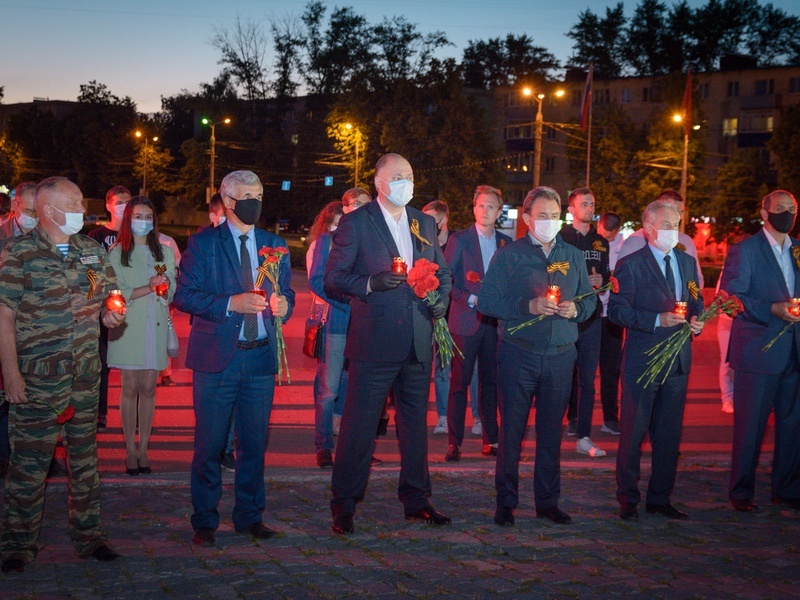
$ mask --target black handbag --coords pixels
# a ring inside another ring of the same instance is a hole
[[[306,319],[303,348],[303,353],[307,356],[313,358],[318,358],[323,354],[324,334],[324,327],[328,308],[328,304],[326,303],[320,318],[314,318],[314,303],[312,303],[311,312],[311,316]]]

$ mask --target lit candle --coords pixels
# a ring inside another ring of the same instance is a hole
[[[800,316],[800,298],[792,298],[790,301],[791,305],[788,309],[788,312],[794,316]]]
[[[549,285],[546,297],[551,300],[557,304],[559,303],[561,295],[560,288],[558,285]]]
[[[256,294],[260,296],[265,300],[266,300],[266,291],[260,288],[254,288],[251,292],[251,293]]]
[[[675,305],[674,311],[673,311],[676,316],[681,316],[686,317],[688,312],[688,302],[684,302],[678,301]]]
[[[126,302],[121,290],[115,289],[117,290],[111,290],[105,302],[106,304],[106,308],[110,311],[114,311],[120,313],[122,313],[126,306]]]
[[[165,296],[169,288],[169,284],[165,282],[164,282],[157,284],[155,287],[155,291],[157,296],[161,297]]]
[[[407,274],[407,265],[405,259],[402,257],[394,257],[392,263],[391,271],[397,273]]]

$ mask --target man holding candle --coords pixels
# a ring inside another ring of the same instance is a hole
[[[729,498],[734,510],[748,512],[758,509],[753,500],[755,489],[755,472],[765,428],[771,411],[775,417],[775,445],[772,468],[772,500],[800,510],[800,397],[800,366],[798,359],[800,348],[800,319],[792,302],[793,298],[800,298],[800,241],[789,236],[795,224],[798,204],[793,194],[778,189],[763,198],[761,213],[764,225],[759,233],[730,247],[724,268],[720,288],[742,300],[745,310],[732,323],[728,357],[734,372],[734,430]],[[787,327],[786,334],[778,335]],[[763,348],[775,340],[768,349]]]
[[[196,424],[191,477],[193,542],[198,545],[214,546],[219,522],[218,504],[222,492],[221,463],[231,421],[234,417],[238,438],[233,523],[236,531],[258,539],[268,539],[277,533],[261,523],[265,505],[264,454],[279,357],[275,325],[275,318],[289,319],[296,297],[290,286],[291,271],[289,254],[280,258],[278,282],[281,294],[276,293],[267,279],[259,291],[254,288],[260,261],[259,249],[287,246],[283,239],[255,227],[261,212],[263,188],[257,176],[249,171],[234,171],[223,179],[219,189],[227,215],[225,223],[192,236],[182,259],[174,303],[177,308],[192,315],[192,326],[187,349],[186,365],[193,370],[193,398]]]
[[[572,523],[571,517],[558,506],[560,495],[560,452],[562,423],[567,407],[576,357],[577,325],[594,314],[597,301],[589,281],[583,255],[578,249],[564,242],[558,233],[561,227],[561,199],[554,189],[542,186],[530,191],[523,202],[522,217],[528,228],[527,235],[498,249],[490,264],[477,298],[477,304],[482,314],[497,318],[500,323],[497,357],[501,422],[495,481],[497,495],[494,522],[502,526],[514,525],[514,510],[519,502],[519,459],[532,401],[535,396],[536,460],[534,470],[534,491],[537,516],[561,524]],[[539,316],[544,317],[529,326],[524,325]],[[587,293],[585,298],[575,303],[572,299]],[[519,324],[524,326],[511,333]]]
[[[344,354],[349,360],[349,381],[332,477],[332,530],[340,535],[354,532],[353,515],[366,490],[375,435],[389,389],[394,388],[401,459],[401,467],[398,494],[407,520],[419,520],[438,525],[449,523],[450,519],[433,508],[427,501],[432,492],[428,470],[426,417],[433,355],[433,319],[445,316],[451,284],[450,273],[439,246],[434,218],[407,206],[414,193],[413,171],[408,161],[398,154],[387,154],[377,161],[375,180],[377,201],[342,217],[334,237],[324,281],[326,294],[350,296],[351,317]],[[431,307],[413,293],[400,264],[393,266],[394,257],[402,258],[409,269],[422,258],[437,264],[440,300]]]
[[[698,276],[696,262],[691,256],[675,247],[678,241],[679,213],[670,202],[655,201],[645,209],[642,219],[647,245],[618,262],[615,272],[619,285],[619,293],[611,295],[608,308],[609,320],[627,329],[621,368],[623,375],[620,436],[617,458],[617,499],[620,505],[620,519],[638,520],[638,504],[641,497],[638,487],[642,443],[649,432],[652,448],[652,473],[649,481],[646,502],[646,512],[674,519],[689,519],[688,515],[675,508],[670,501],[675,479],[688,381],[691,364],[691,343],[685,343],[663,381],[661,375],[649,385],[639,382],[651,359],[646,352],[676,332],[688,322],[694,334],[699,334],[703,327],[696,317],[703,312],[703,299],[697,286]]]
[[[35,203],[39,224],[27,234],[11,242],[0,257],[0,357],[10,413],[10,434],[12,449],[6,482],[2,534],[0,538],[0,567],[4,573],[20,572],[36,557],[43,509],[45,479],[59,434],[64,438],[69,468],[69,528],[75,549],[81,557],[109,561],[120,557],[108,544],[100,521],[100,484],[97,469],[96,425],[98,402],[100,359],[98,352],[99,322],[112,329],[125,322],[124,312],[112,312],[104,306],[105,297],[116,285],[116,276],[101,246],[79,232],[83,225],[83,197],[78,187],[63,177],[49,177],[36,186]]]

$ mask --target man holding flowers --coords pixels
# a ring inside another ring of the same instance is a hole
[[[438,243],[435,219],[407,205],[413,196],[413,170],[406,159],[396,154],[387,154],[377,161],[374,183],[377,190],[377,201],[342,217],[334,235],[324,283],[326,294],[350,297],[351,317],[345,350],[349,362],[349,378],[332,478],[332,531],[341,534],[354,532],[353,515],[366,490],[375,435],[389,389],[394,389],[401,462],[398,492],[407,519],[424,521],[437,525],[449,523],[450,519],[432,508],[428,501],[431,491],[427,459],[427,439],[426,420],[433,352],[434,320],[444,318],[452,279]],[[434,293],[417,295],[407,283],[405,269],[425,260],[430,263],[431,276],[437,288]]]
[[[689,519],[688,515],[671,506],[670,497],[674,487],[691,358],[691,335],[687,335],[669,358],[664,369],[651,378],[644,377],[654,360],[648,352],[688,324],[690,333],[699,334],[705,323],[697,319],[703,312],[703,302],[699,287],[696,261],[677,247],[680,215],[671,203],[655,200],[645,210],[641,220],[648,245],[619,261],[615,274],[619,284],[619,292],[611,295],[608,308],[609,320],[627,329],[621,368],[623,376],[620,437],[617,458],[617,498],[620,505],[620,519],[638,521],[640,459],[642,442],[649,431],[652,447],[652,470],[646,498],[646,511],[673,519]]]
[[[235,171],[225,176],[219,188],[227,215],[226,222],[190,237],[188,248],[182,259],[174,302],[177,308],[193,316],[185,366],[193,370],[193,398],[196,423],[191,477],[193,542],[198,545],[213,546],[219,519],[218,506],[222,491],[221,463],[231,422],[234,418],[238,438],[233,522],[236,532],[258,539],[268,539],[276,534],[261,522],[265,507],[264,456],[276,375],[280,373],[285,352],[280,325],[291,316],[295,295],[290,285],[291,275],[290,260],[285,240],[255,226],[261,213],[263,188],[257,175],[249,171]]]
[[[772,500],[800,510],[800,403],[800,364],[798,360],[800,347],[800,309],[791,300],[800,298],[800,242],[788,235],[795,226],[798,204],[793,194],[778,189],[763,198],[761,214],[764,224],[760,232],[729,248],[720,288],[738,296],[744,306],[744,312],[733,321],[728,356],[730,364],[734,371],[734,431],[729,499],[734,509],[743,512],[757,510],[753,500],[755,488],[755,471],[765,428],[771,411],[775,414],[775,445],[772,469]]]
[[[560,524],[571,523],[571,517],[557,506],[560,496],[560,447],[562,422],[567,408],[576,356],[577,324],[589,318],[595,311],[597,300],[589,281],[582,252],[563,241],[558,233],[561,227],[561,199],[554,189],[542,186],[530,191],[524,200],[522,217],[528,228],[527,235],[497,250],[492,260],[477,298],[481,313],[499,319],[498,375],[501,422],[495,481],[497,494],[494,521],[501,526],[514,525],[514,509],[519,503],[519,457],[533,397],[536,396],[536,461],[534,471],[534,488],[537,517],[549,519]]]

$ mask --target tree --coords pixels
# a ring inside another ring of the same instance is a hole
[[[21,181],[25,172],[26,162],[22,148],[17,144],[9,140],[7,135],[3,134],[0,138],[0,182],[11,184]]]
[[[750,24],[745,46],[750,54],[758,57],[760,66],[770,66],[790,63],[798,58],[798,54],[800,34],[800,17],[790,15],[768,3],[755,12],[756,18]]]
[[[387,88],[402,80],[414,81],[420,78],[429,70],[434,52],[439,48],[451,45],[443,32],[437,31],[424,35],[419,32],[416,25],[407,21],[404,17],[395,16],[391,19],[384,18],[383,22],[372,29],[372,44],[376,47],[375,70],[369,75],[373,88]]]
[[[709,215],[713,217],[712,235],[718,241],[729,240],[739,234],[757,232],[761,225],[759,199],[767,193],[766,182],[768,178],[768,169],[757,149],[736,149],[724,165],[717,170],[716,188],[712,196],[712,204],[709,208]]]
[[[625,59],[638,75],[657,75],[669,72],[666,49],[672,42],[666,38],[664,24],[667,20],[667,8],[665,4],[656,0],[641,0],[634,12],[626,31],[628,41],[624,53]]]
[[[248,101],[266,97],[268,86],[264,63],[266,50],[268,46],[268,38],[260,25],[250,20],[244,21],[238,16],[235,23],[231,28],[218,26],[210,43],[223,54],[217,64],[224,65],[224,71],[230,73],[237,85],[241,86]]]
[[[800,163],[797,159],[800,154],[800,105],[796,104],[782,112],[780,120],[774,130],[771,138],[767,145],[770,151],[774,153],[778,170],[778,185],[782,188],[792,191],[796,194],[800,193]]]
[[[294,19],[287,18],[282,20],[273,20],[270,25],[273,41],[273,49],[276,56],[274,70],[276,77],[270,86],[278,100],[294,96],[299,86],[296,76],[299,69],[299,55],[302,39],[298,24]]]
[[[554,70],[559,68],[560,64],[554,55],[541,46],[535,46],[532,39],[526,35],[516,36],[509,34],[505,39],[493,38],[486,41],[470,41],[464,51],[462,64],[465,82],[468,87],[492,90],[501,86],[510,86],[523,83],[531,85],[538,85],[552,78]]]
[[[208,183],[208,169],[207,146],[194,139],[186,139],[181,146],[181,152],[184,158],[184,164],[180,171],[179,186],[180,195],[190,200],[199,208],[205,206],[206,198],[206,190]]]
[[[624,15],[623,2],[619,3],[613,7],[607,7],[605,17],[601,18],[588,9],[579,13],[579,21],[566,35],[574,40],[573,53],[569,60],[569,66],[584,67],[590,63],[594,63],[595,75],[598,79],[619,77],[624,71],[626,66],[624,54],[627,41],[625,34],[626,19]]]
[[[145,152],[146,154],[146,168],[147,190],[148,196],[152,192],[171,193],[176,190],[176,185],[169,180],[168,169],[173,160],[170,150],[155,143],[150,143],[145,147],[143,143],[135,156],[133,175],[141,181],[145,173]]]

